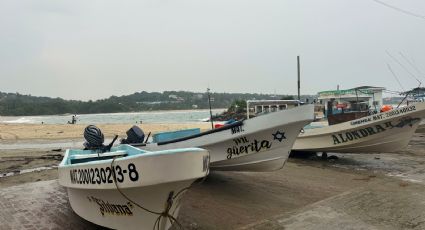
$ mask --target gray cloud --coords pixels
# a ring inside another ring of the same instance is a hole
[[[401,13],[372,1],[311,0],[229,1],[120,1],[21,1],[5,0],[0,2],[0,91],[28,93],[35,95],[56,96],[72,99],[94,99],[131,93],[142,90],[151,91],[176,90],[204,91],[208,85],[214,91],[223,92],[296,93],[296,56],[301,54],[302,68],[302,92],[312,94],[318,91],[332,89],[339,83],[343,89],[360,85],[376,85],[395,90],[401,89],[387,67],[389,62],[405,88],[417,86],[417,82],[386,54],[386,50],[402,61],[414,74],[420,74],[399,55],[400,51],[425,73],[424,56],[425,20]],[[420,15],[425,13],[425,3],[419,0],[413,1],[387,0],[392,4]],[[420,79],[425,80],[423,74]]]

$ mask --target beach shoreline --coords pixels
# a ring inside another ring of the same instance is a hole
[[[55,169],[60,162],[67,148],[83,149],[84,138],[83,136],[84,128],[88,125],[82,124],[65,124],[61,125],[45,124],[10,124],[0,123],[0,188],[5,187],[43,180],[57,179],[57,170]],[[165,131],[195,128],[206,130],[210,128],[212,124],[205,122],[191,122],[193,123],[151,124],[137,124],[144,131],[146,136],[151,132],[152,134]],[[134,124],[126,124],[99,124],[98,126],[104,134],[105,138],[105,143],[107,143],[117,134],[121,138],[126,138],[126,131],[131,128]]]
[[[0,143],[6,144],[11,143],[15,143],[19,141],[41,141],[46,140],[50,141],[55,140],[82,140],[84,129],[87,125],[85,124],[59,124],[61,125],[53,124],[12,124],[0,123]],[[96,125],[101,129],[106,139],[107,138],[112,138],[116,135],[119,135],[119,138],[126,138],[126,131],[130,129],[133,125],[137,125],[144,131],[146,136],[150,131],[152,134],[165,131],[177,130],[195,128],[199,128],[202,130],[206,130],[211,128],[211,124],[207,122],[190,122],[185,123],[157,123],[131,124],[127,123],[115,124],[100,124]]]

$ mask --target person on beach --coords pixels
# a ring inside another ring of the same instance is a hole
[[[76,116],[77,115],[73,115],[71,121],[66,122],[69,124],[76,124],[77,121]]]

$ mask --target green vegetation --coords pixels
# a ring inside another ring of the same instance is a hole
[[[142,91],[130,95],[120,96],[112,96],[106,99],[102,99],[94,101],[89,101],[65,100],[60,98],[38,97],[16,93],[4,93],[0,92],[0,115],[7,116],[40,115],[71,114],[107,113],[122,112],[131,112],[155,110],[171,110],[194,109],[208,109],[208,101],[206,93],[201,93],[181,91],[149,92]],[[235,93],[211,93],[212,103],[212,108],[228,108],[231,104],[236,109],[243,109],[246,107],[245,100],[260,99],[278,99],[284,97],[284,95],[249,94]]]
[[[246,108],[247,104],[246,100],[235,100],[228,109],[229,112],[240,113],[246,112]]]

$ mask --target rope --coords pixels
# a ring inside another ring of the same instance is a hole
[[[419,80],[418,79],[415,75],[416,74],[411,73],[401,62],[392,55],[386,50],[387,55],[391,58],[403,68],[409,75],[413,78],[421,85],[421,81]]]
[[[390,71],[396,80],[403,91],[405,91],[404,88],[401,83],[399,79],[395,73],[392,69],[390,65],[387,63],[387,66]]]
[[[392,9],[398,11],[407,15],[408,15],[422,19],[425,19],[425,16],[423,15],[417,14],[407,10],[394,6],[379,0],[373,0],[371,1],[375,1],[375,2]]]
[[[117,190],[123,197],[136,206],[145,211],[155,215],[159,215],[155,222],[153,228],[154,230],[156,229],[160,230],[160,226],[161,220],[164,216],[164,218],[168,218],[170,222],[172,225],[176,224],[179,229],[184,229],[181,223],[173,216],[174,212],[170,216],[169,212],[173,205],[174,200],[184,193],[183,192],[187,190],[191,187],[189,186],[182,189],[174,195],[174,191],[170,192],[166,202],[165,204],[165,208],[163,212],[158,212],[150,210],[149,209],[144,207],[131,199],[120,189],[117,183],[116,177],[115,170],[113,170],[115,160],[120,157],[118,156],[119,157],[114,157],[111,162],[111,169],[113,172],[113,178],[115,186]],[[199,183],[203,183],[205,181],[206,177],[209,173],[209,170],[210,158],[208,155],[208,165],[205,176],[203,178]]]
[[[113,177],[114,183],[119,193],[125,198],[129,201],[145,211],[154,214],[159,215],[162,213],[158,212],[152,211],[138,204],[132,200],[122,192],[122,191],[118,186],[116,179],[116,175],[114,170],[112,170],[115,160],[120,157],[114,157],[112,160],[111,165],[111,169],[113,172]]]

